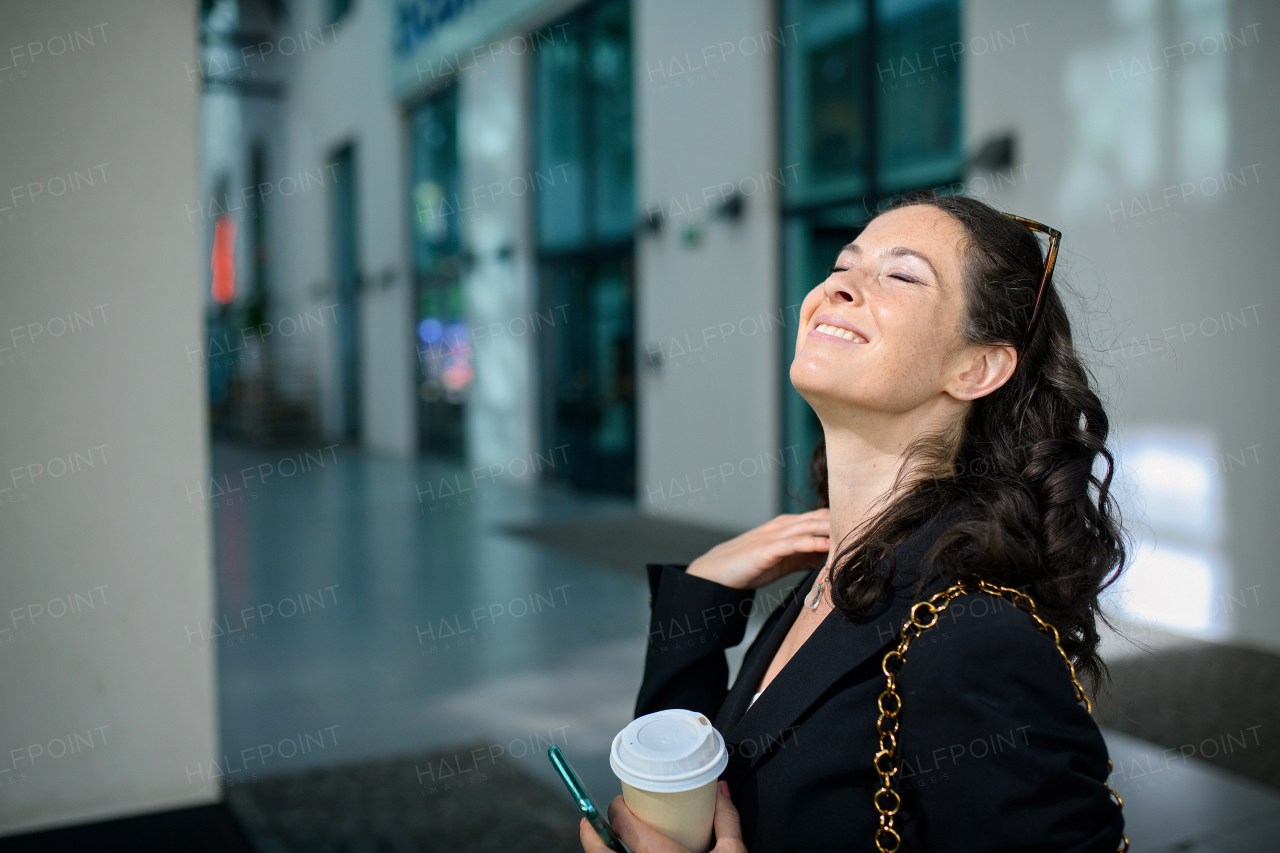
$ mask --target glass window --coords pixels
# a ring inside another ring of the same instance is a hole
[[[457,119],[456,88],[449,87],[437,95],[421,103],[414,109],[410,118],[413,168],[411,200],[414,229],[414,247],[415,268],[423,272],[433,272],[459,252],[459,169],[456,125]]]
[[[962,178],[960,52],[951,48],[960,41],[959,0],[780,0],[780,19],[785,27],[795,23],[798,41],[781,51],[783,163],[798,176],[785,190],[783,236],[784,278],[782,292],[789,333],[783,337],[782,368],[788,372],[797,331],[799,306],[805,295],[824,279],[841,246],[855,238],[873,210],[888,196],[918,187],[944,186]],[[809,451],[821,437],[821,426],[807,402],[785,381],[783,399],[785,443]],[[814,497],[807,487],[807,466],[788,466],[784,505],[788,512],[804,508]]]
[[[624,2],[602,4],[596,17],[588,64],[591,83],[592,107],[590,112],[593,124],[591,131],[594,150],[593,177],[593,236],[598,240],[628,239],[634,226],[632,87],[629,12],[629,4]]]
[[[353,0],[329,0],[328,19],[328,23],[333,24],[339,22],[350,13],[353,5]]]
[[[474,373],[471,332],[466,320],[463,287],[459,215],[465,201],[459,198],[459,174],[456,87],[451,86],[418,104],[411,112],[409,123],[411,155],[410,202],[414,288],[416,307],[414,318],[418,368],[419,420],[419,449],[455,459],[464,458],[465,404]]]
[[[960,43],[959,17],[953,0],[882,0],[877,6],[878,33],[875,84],[878,88],[878,189],[887,192],[925,185],[937,185],[957,177],[963,169],[960,128],[959,50],[952,47]]]
[[[560,31],[565,34],[536,53],[536,96],[535,121],[537,137],[535,147],[536,166],[535,189],[538,243],[546,248],[579,246],[588,240],[586,192],[587,184],[584,123],[583,34],[580,27],[569,26]]]
[[[787,27],[794,23],[799,42],[782,51],[785,163],[798,165],[798,180],[785,189],[791,203],[809,203],[858,195],[866,191],[871,150],[868,79],[863,70],[869,37],[867,0],[836,2],[829,0],[784,0],[781,19]]]
[[[615,0],[598,4],[568,18],[566,27],[552,26],[556,39],[535,53],[537,202],[539,246],[548,249],[579,248],[599,242],[629,238],[634,224],[633,137],[629,3]]]
[[[535,55],[534,118],[536,129],[534,160],[545,182],[536,192],[540,314],[554,321],[540,332],[541,430],[547,447],[569,445],[567,467],[546,473],[566,477],[576,488],[635,494],[634,270],[633,232],[635,219],[631,74],[630,9],[627,0],[609,0],[586,6],[549,29],[562,35]]]
[[[361,436],[362,393],[361,389],[360,290],[361,266],[359,258],[357,164],[354,145],[348,143],[338,150],[333,157],[333,195],[330,207],[331,223],[332,271],[337,293],[337,334],[343,437],[348,441],[358,441]]]
[[[563,476],[581,490],[635,493],[634,312],[634,266],[631,252],[607,252],[594,255],[546,258],[541,265],[541,314],[556,325],[544,327],[541,335],[542,429],[548,447],[567,446],[567,469],[546,470],[549,475]]]

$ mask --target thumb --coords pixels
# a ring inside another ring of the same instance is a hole
[[[739,812],[729,796],[727,782],[721,781],[717,785],[717,793],[714,817],[714,829],[717,842],[727,839],[741,841],[742,837]]]

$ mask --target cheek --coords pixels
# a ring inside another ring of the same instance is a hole
[[[798,323],[798,333],[795,351],[797,355],[803,347],[806,337],[808,324],[817,311],[825,297],[825,291],[823,285],[819,285],[807,294],[801,304]]]
[[[806,321],[814,315],[825,297],[825,289],[824,284],[819,284],[806,294],[802,302],[800,313],[801,321]]]
[[[921,299],[911,300],[904,299],[883,304],[876,309],[877,321],[885,341],[893,355],[890,361],[895,363],[906,373],[937,369],[944,360],[953,332],[947,325],[939,307]]]

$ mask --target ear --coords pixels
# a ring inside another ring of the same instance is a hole
[[[960,357],[958,371],[942,389],[955,399],[966,401],[980,398],[992,393],[1004,385],[1012,375],[1017,365],[1016,349],[1009,345],[970,346]]]

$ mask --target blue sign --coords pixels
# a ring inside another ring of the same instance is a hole
[[[397,55],[406,56],[412,53],[440,27],[478,5],[483,0],[395,0],[393,11],[393,49]]]

